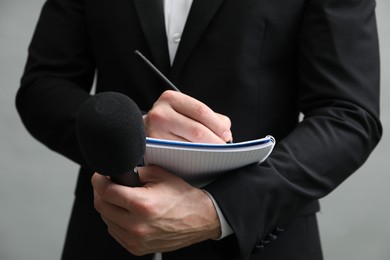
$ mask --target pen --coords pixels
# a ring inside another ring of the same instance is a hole
[[[152,63],[152,62],[147,59],[140,51],[136,50],[133,52],[144,61],[146,65],[148,65],[149,68],[165,83],[173,90],[180,92],[181,92],[169,79],[165,77],[165,75],[158,70]],[[232,140],[231,140],[227,142],[227,144],[231,144],[232,142]]]
[[[181,92],[169,79],[165,77],[165,75],[160,72],[143,54],[137,50],[135,50],[134,53],[141,58],[150,69],[173,90],[180,92]]]

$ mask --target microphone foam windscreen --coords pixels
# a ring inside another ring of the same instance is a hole
[[[97,172],[104,175],[111,176],[119,175],[132,172],[144,155],[145,149],[145,130],[141,112],[135,102],[127,96],[116,92],[102,92],[91,97],[83,104],[79,111],[76,121],[76,130],[80,148],[87,162],[92,169]]]

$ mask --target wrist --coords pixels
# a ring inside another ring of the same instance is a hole
[[[219,220],[218,214],[216,210],[213,202],[208,194],[202,190],[196,189],[198,194],[197,197],[197,204],[201,207],[198,212],[200,212],[199,216],[201,220],[202,224],[202,228],[203,238],[202,240],[213,239],[218,239],[221,235],[221,224]]]
[[[206,190],[203,190],[209,197],[211,200],[212,201],[217,213],[220,225],[220,236],[213,240],[219,240],[224,238],[234,233],[233,232],[233,231],[226,218],[225,218],[224,214],[218,204],[214,197]]]
[[[219,217],[216,209],[214,203],[207,192],[200,190],[202,194],[202,203],[205,207],[204,212],[206,212],[207,219],[207,223],[209,223],[205,226],[205,230],[208,235],[207,234],[207,239],[211,239],[216,240],[220,238],[221,236],[221,225]]]

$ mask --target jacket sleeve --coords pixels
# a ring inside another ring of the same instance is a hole
[[[299,72],[299,107],[305,118],[284,140],[277,140],[277,145],[268,160],[263,164],[250,166],[222,177],[204,188],[214,197],[234,231],[241,259],[248,259],[267,235],[278,227],[283,227],[308,204],[328,194],[363,164],[380,139],[382,132],[379,116],[379,58],[377,32],[375,16],[375,0],[307,0],[303,11],[298,45],[297,64]]]
[[[29,53],[27,63],[21,81],[21,85],[16,98],[16,106],[24,124],[30,133],[38,140],[50,148],[64,155],[78,164],[84,164],[84,160],[78,147],[75,129],[75,117],[80,106],[89,96],[93,80],[95,68],[93,56],[91,52],[84,18],[83,1],[71,0],[48,0],[44,6],[31,43],[29,47]]]

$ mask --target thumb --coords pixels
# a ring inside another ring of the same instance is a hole
[[[138,167],[138,173],[141,183],[146,184],[154,183],[154,184],[162,182],[175,182],[175,180],[180,178],[160,167],[156,166],[144,166],[142,167]]]

